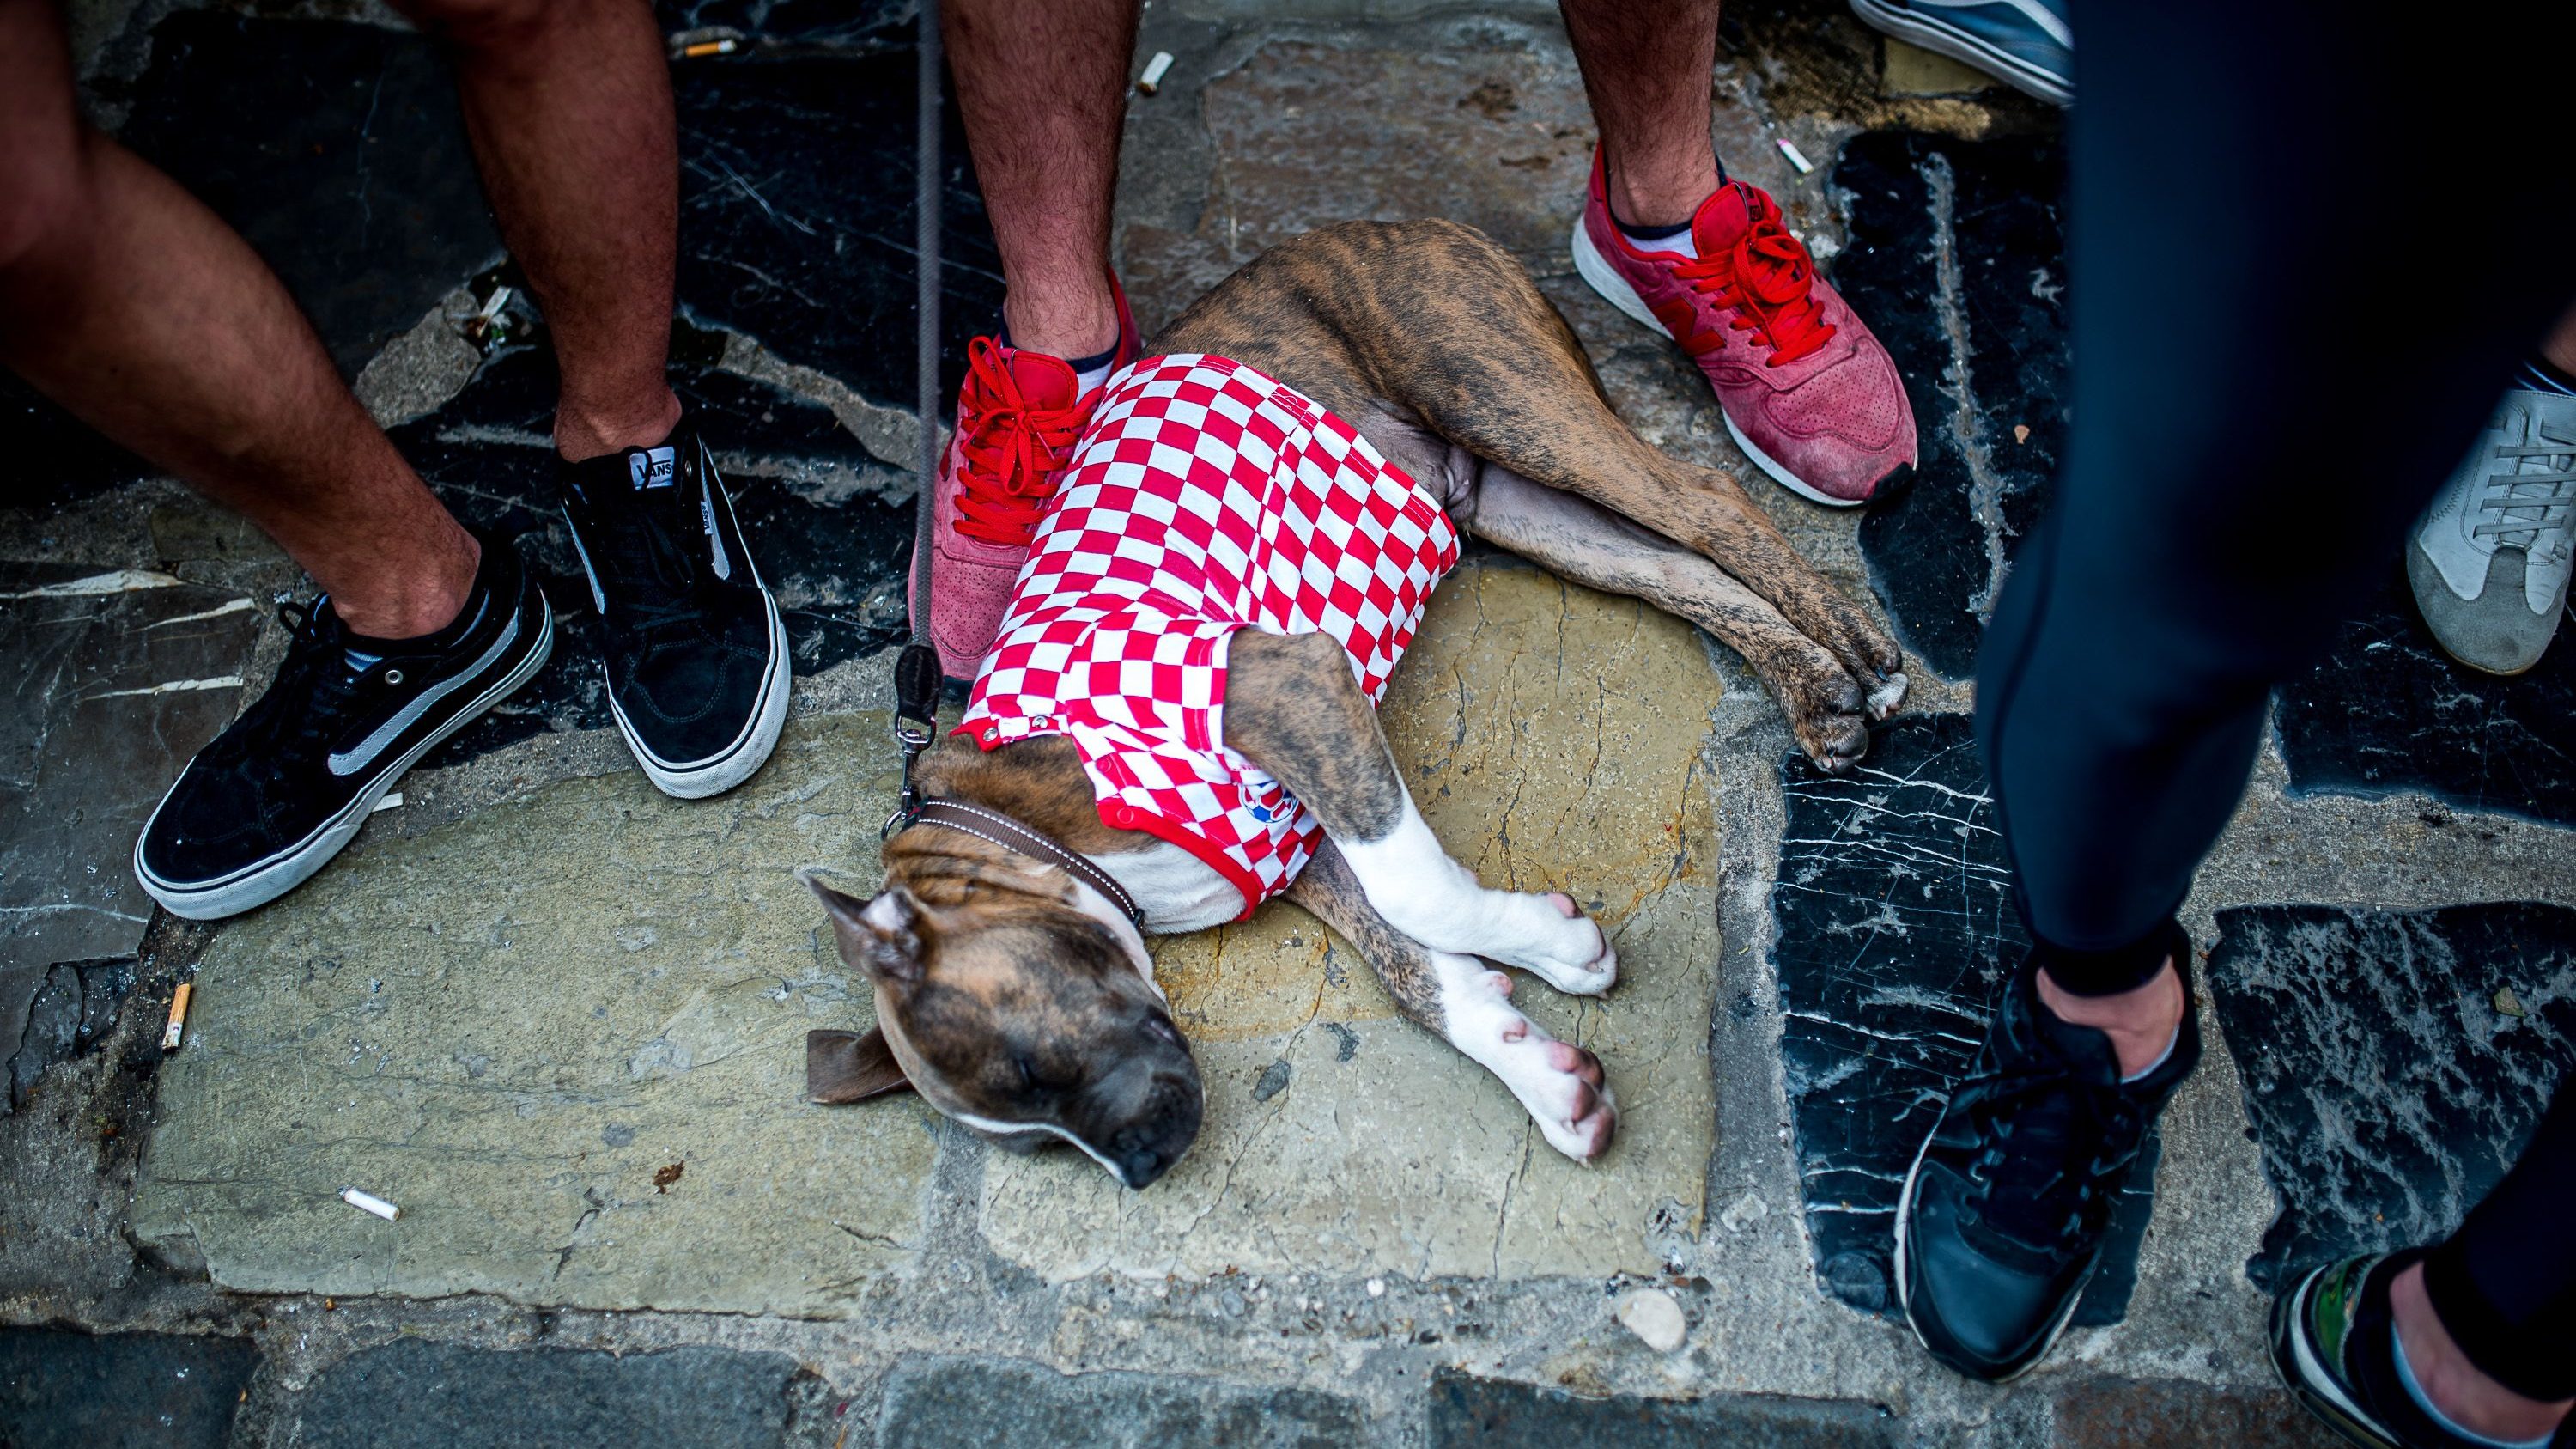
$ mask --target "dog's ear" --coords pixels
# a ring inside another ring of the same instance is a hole
[[[862,1034],[838,1030],[810,1030],[807,1037],[806,1094],[811,1101],[826,1104],[841,1104],[857,1102],[912,1086],[880,1030],[873,1026]]]
[[[923,913],[917,900],[902,886],[891,887],[864,903],[827,885],[809,872],[799,874],[825,905],[832,922],[841,956],[847,964],[867,975],[873,984],[898,992],[918,984],[923,973]]]

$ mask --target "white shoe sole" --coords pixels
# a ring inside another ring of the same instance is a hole
[[[1913,45],[1955,59],[2033,97],[2061,107],[2073,105],[2073,90],[2064,80],[1971,38],[1921,19],[1900,8],[1869,0],[1851,0],[1851,10],[1869,26]]]
[[[1572,232],[1572,251],[1576,269],[1583,280],[1621,312],[1670,340],[1671,334],[1626,280],[1622,278],[1590,239],[1585,221],[1578,217]],[[1869,499],[1841,499],[1830,496],[1800,480],[1784,466],[1750,442],[1721,402],[1720,411],[1728,434],[1745,456],[1769,477],[1798,496],[1825,507],[1852,508],[1864,505]]]
[[[166,910],[187,920],[210,921],[240,914],[282,896],[318,872],[352,840],[384,795],[424,755],[532,679],[549,659],[554,635],[551,610],[539,591],[538,604],[542,624],[537,642],[525,659],[449,721],[373,775],[348,804],[296,844],[216,884],[192,887],[162,881],[145,867],[142,845],[151,828],[149,818],[133,849],[133,867],[138,883]]]
[[[679,799],[702,799],[724,792],[746,780],[767,761],[781,735],[792,692],[792,673],[789,644],[778,609],[764,587],[762,591],[771,641],[772,663],[752,716],[734,742],[713,756],[687,764],[662,761],[647,748],[616,701],[611,684],[610,703],[617,725],[648,779],[663,793]]]

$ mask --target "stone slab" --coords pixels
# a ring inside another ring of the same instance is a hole
[[[2162,1449],[2176,1445],[2228,1445],[2235,1449],[2341,1449],[2344,1441],[2304,1411],[2286,1392],[2275,1388],[2222,1387],[2171,1380],[2133,1380],[2104,1377],[2072,1377],[2052,1395],[2053,1449]]]
[[[1872,502],[1858,535],[1872,578],[1907,649],[1946,677],[1966,678],[2012,554],[2042,512],[2067,439],[2069,364],[2059,146],[2052,137],[1966,142],[1913,132],[1873,132],[1850,139],[1834,169],[1834,184],[1850,197],[1846,241],[1833,266],[1833,283],[1886,346],[1905,382],[1918,428],[1920,464],[1910,480]]]
[[[2576,910],[2539,904],[2479,904],[2400,913],[2296,905],[2256,906],[2218,912],[2221,940],[2209,959],[2208,980],[2220,1023],[2243,1078],[2246,1109],[2282,1210],[2246,1271],[2267,1292],[2323,1262],[2351,1254],[2428,1243],[2445,1236],[2511,1165],[2559,1082],[2576,1079]]]
[[[1703,755],[1723,683],[1690,628],[1633,602],[1575,588],[1514,560],[1474,553],[1440,589],[1382,707],[1382,718],[1417,802],[1450,851],[1495,887],[1567,890],[1608,923],[1621,955],[1622,980],[1605,999],[1564,998],[1525,977],[1514,999],[1551,1030],[1597,1052],[1624,1109],[1618,1140],[1596,1166],[1577,1166],[1549,1150],[1509,1092],[1455,1050],[1398,1017],[1366,964],[1299,910],[1275,902],[1244,923],[1156,943],[1157,970],[1199,1058],[1209,1101],[1200,1140],[1181,1164],[1146,1193],[1129,1193],[1071,1153],[988,1163],[982,1227],[997,1252],[1056,1280],[1102,1271],[1147,1275],[1298,1270],[1508,1278],[1656,1271],[1645,1233],[1660,1207],[1679,1225],[1698,1220],[1715,1109],[1706,1046],[1716,978],[1714,778]]]
[[[1800,753],[1782,757],[1785,820],[1773,909],[1777,930],[1773,952],[1784,1022],[1780,1048],[1813,1259],[1825,1291],[1864,1311],[1896,1313],[1891,1272],[1895,1208],[1911,1163],[1981,1043],[1993,1000],[2029,943],[2010,899],[2010,877],[1967,716],[1909,716],[1875,732],[1869,753],[1849,776],[1825,777]],[[2106,1256],[2076,1313],[2077,1325],[2114,1323],[2124,1316],[2150,1209],[2161,1139],[2151,1133],[2115,1216]]]
[[[1941,96],[1971,94],[2004,84],[1997,78],[1950,57],[1889,37],[1882,38],[1881,93],[1891,96]]]
[[[901,1361],[887,1378],[877,1432],[879,1449],[1046,1449],[1077,1444],[1105,1449],[1334,1449],[1363,1441],[1367,1423],[1356,1401],[1300,1388],[1254,1388],[1196,1376],[1115,1371],[1064,1375],[1042,1365],[1015,1360],[920,1357]]]
[[[138,1238],[194,1246],[219,1286],[242,1291],[429,1296],[480,1291],[540,1304],[837,1316],[870,1279],[912,1258],[934,1151],[931,1111],[909,1096],[832,1110],[800,1102],[806,1029],[864,1025],[869,996],[844,968],[795,869],[821,865],[875,878],[877,833],[896,785],[880,714],[792,720],[776,755],[751,782],[713,801],[670,801],[633,772],[567,781],[414,837],[360,841],[291,896],[221,930],[199,966],[190,1045],[167,1065],[134,1219]],[[383,1222],[337,1200],[353,1184],[401,1206],[399,1221]]]
[[[1428,1443],[1435,1449],[1693,1449],[1716,1444],[1731,1449],[1868,1449],[1899,1444],[1895,1422],[1879,1407],[1863,1403],[1751,1395],[1727,1395],[1671,1400],[1627,1396],[1587,1397],[1513,1381],[1486,1379],[1446,1369],[1439,1371],[1429,1394]]]
[[[167,17],[154,29],[151,67],[139,81],[121,139],[199,197],[261,253],[311,319],[344,374],[350,376],[468,275],[492,262],[503,250],[484,201],[448,68],[424,36],[375,25],[313,20],[253,19],[217,11],[187,10]]]
[[[711,365],[722,350],[722,337],[683,328],[672,384],[718,458],[755,563],[779,600],[798,674],[809,676],[902,639],[906,626],[902,571],[912,531],[911,477],[876,462],[824,406]],[[602,671],[603,642],[588,583],[560,508],[551,426],[556,384],[552,354],[539,334],[492,354],[458,395],[431,415],[391,429],[391,437],[453,512],[468,524],[512,540],[537,573],[557,619],[555,654],[531,684],[432,752],[425,767],[443,769],[547,730],[599,729],[612,723]]]
[[[153,909],[127,864],[134,840],[163,790],[194,751],[220,731],[243,706],[242,671],[265,614],[249,599],[151,571],[8,562],[0,569],[0,854],[0,1054],[17,1051],[31,1001],[52,964],[132,955]]]
[[[23,1328],[0,1330],[0,1443],[15,1449],[219,1449],[229,1441],[238,1399],[259,1364],[261,1354],[248,1339],[147,1334],[103,1335]]]
[[[2469,809],[2509,812],[2563,825],[2576,824],[2576,649],[2562,639],[2526,674],[2508,679],[2490,675],[2453,663],[2425,628],[2402,573],[2393,568],[2388,586],[2359,617],[2344,625],[2324,660],[2280,690],[2274,717],[2293,789],[2371,794],[2416,790]]]
[[[791,1411],[788,1389],[799,1368],[789,1356],[695,1346],[621,1356],[580,1350],[492,1351],[418,1339],[404,1339],[348,1356],[321,1373],[301,1399],[294,1442],[309,1449],[446,1449],[464,1443],[588,1448],[592,1446],[664,1444],[692,1449],[774,1449],[786,1443]]]

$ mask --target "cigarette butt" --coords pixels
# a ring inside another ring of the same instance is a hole
[[[381,798],[369,813],[375,813],[390,809],[398,808],[404,804],[403,792],[391,791]]]
[[[172,999],[167,1023],[162,1040],[163,1051],[174,1051],[181,1045],[185,1020],[193,992],[193,983],[182,983],[177,986]]]
[[[683,58],[700,58],[734,53],[738,48],[738,43],[735,39],[727,38],[694,43],[683,48],[682,52]]]
[[[400,1210],[394,1204],[353,1187],[345,1187],[339,1194],[340,1198],[351,1205],[389,1221],[398,1220]]]
[[[1157,93],[1161,83],[1174,61],[1172,53],[1158,51],[1150,60],[1137,82],[1138,92],[1149,96]]]
[[[509,286],[496,286],[485,302],[478,315],[480,319],[488,323],[497,319],[510,301],[512,290]]]
[[[1784,156],[1796,171],[1801,175],[1810,174],[1814,168],[1812,164],[1791,141],[1785,138],[1776,138],[1776,144]]]

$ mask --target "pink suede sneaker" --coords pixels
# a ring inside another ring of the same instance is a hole
[[[968,373],[960,391],[956,429],[942,458],[934,495],[930,636],[948,677],[970,680],[994,641],[1016,579],[1099,391],[1077,396],[1077,375],[1065,360],[979,336],[970,345]],[[1120,326],[1112,373],[1134,361],[1142,348],[1125,298],[1112,279]],[[921,608],[908,585],[908,606]]]
[[[1604,170],[1597,153],[1586,208],[1571,238],[1574,260],[1583,279],[1621,311],[1675,339],[1708,376],[1733,440],[1756,465],[1794,493],[1832,507],[1865,503],[1896,467],[1917,462],[1917,433],[1905,390],[1888,353],[1816,271],[1806,247],[1784,228],[1772,197],[1746,181],[1727,181],[1701,206],[1691,224],[1696,256],[1639,249],[1620,232],[1609,211]]]

